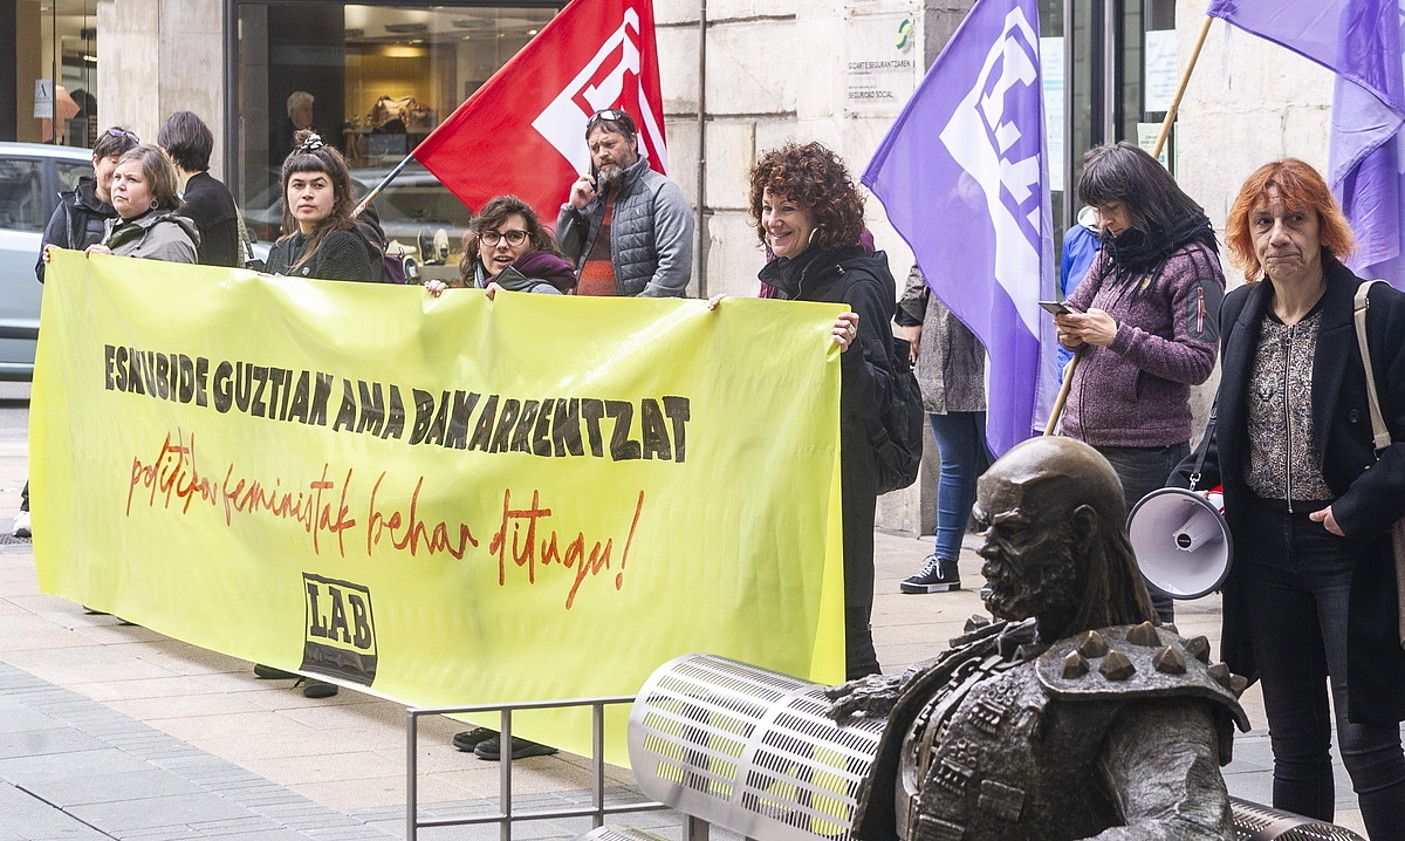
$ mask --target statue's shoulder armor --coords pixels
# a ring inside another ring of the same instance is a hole
[[[1209,665],[1209,642],[1202,636],[1187,639],[1146,622],[1139,625],[1109,626],[1057,641],[1037,659],[1036,671],[1040,683],[1051,698],[1062,701],[1173,698],[1202,698],[1223,707],[1243,731],[1249,730],[1248,719],[1237,698],[1247,682],[1229,672],[1224,664]]]

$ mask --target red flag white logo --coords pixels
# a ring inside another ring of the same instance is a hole
[[[415,149],[413,155],[474,210],[494,196],[511,192],[531,204],[546,221],[553,221],[573,179],[589,170],[590,160],[584,136],[588,117],[605,108],[621,108],[633,117],[639,129],[640,152],[655,170],[666,172],[667,156],[651,0],[574,0],[530,42]]]

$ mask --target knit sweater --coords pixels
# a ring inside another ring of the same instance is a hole
[[[1101,309],[1117,322],[1116,336],[1107,347],[1083,346],[1062,420],[1063,433],[1095,446],[1164,447],[1189,441],[1192,421],[1188,400],[1190,385],[1203,383],[1213,371],[1217,353],[1219,308],[1224,296],[1225,282],[1217,255],[1203,244],[1193,242],[1175,250],[1155,275],[1137,276],[1118,284],[1106,263],[1107,253],[1100,253],[1068,301],[1076,310]]]

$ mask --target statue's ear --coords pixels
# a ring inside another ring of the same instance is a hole
[[[1101,537],[1101,519],[1093,507],[1087,504],[1078,506],[1072,513],[1070,519],[1073,527],[1071,531],[1074,547],[1077,553],[1075,557],[1083,558],[1088,556],[1092,549],[1099,544]]]

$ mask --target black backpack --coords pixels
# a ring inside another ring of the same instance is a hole
[[[878,423],[869,423],[869,432],[875,453],[878,493],[883,494],[908,487],[916,481],[923,455],[925,412],[918,383],[909,361],[909,342],[894,336],[889,344],[886,365],[893,379],[893,386],[878,413]],[[855,281],[863,277],[888,287],[862,263],[840,264]]]
[[[916,481],[922,459],[923,447],[924,410],[919,385],[909,362],[909,342],[894,336],[890,345],[889,362],[894,382],[886,404],[880,412],[881,427],[871,431],[875,449],[878,474],[878,492],[882,494],[908,487]]]

